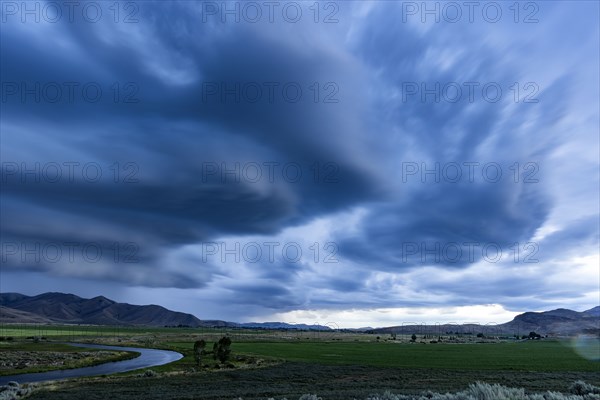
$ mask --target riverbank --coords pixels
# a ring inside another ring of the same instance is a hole
[[[21,374],[0,376],[0,385],[5,384],[10,381],[16,381],[20,383],[40,382],[45,381],[113,374],[158,366],[182,359],[182,354],[173,351],[115,346],[70,343],[62,345],[86,352],[99,351],[125,353],[131,353],[140,355],[129,359],[113,362],[106,362],[91,366],[77,368],[52,370],[44,372],[29,373]],[[46,344],[48,347],[52,344]]]
[[[60,370],[88,367],[110,362],[122,361],[139,357],[139,352],[125,351],[114,351],[77,347],[59,343],[4,343],[0,348],[0,376],[8,376],[20,374],[27,374]]]

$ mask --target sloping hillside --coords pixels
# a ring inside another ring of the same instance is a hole
[[[47,318],[34,314],[19,310],[6,307],[0,306],[0,323],[28,323],[33,324],[48,323],[52,323],[53,321]]]
[[[110,325],[115,324],[123,325],[174,326],[182,325],[195,327],[213,325],[209,322],[202,321],[190,314],[172,311],[157,305],[151,305],[141,306],[115,302],[102,296],[86,299],[71,294],[55,293],[46,293],[36,296],[29,297],[15,293],[2,293],[0,297],[0,306],[2,306],[2,318],[7,322],[47,322]]]
[[[510,322],[498,326],[504,330],[509,330],[518,331],[524,334],[531,331],[534,331],[541,334],[558,335],[571,335],[579,333],[600,333],[600,307],[597,307],[581,312],[565,309],[560,309],[542,312],[528,312],[518,315]]]

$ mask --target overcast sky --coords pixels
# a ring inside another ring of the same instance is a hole
[[[140,1],[124,3],[92,2],[88,6],[38,2],[3,2],[1,26],[1,235],[2,247],[1,291],[31,294],[60,290],[86,297],[101,295],[133,304],[158,304],[206,319],[334,324],[341,327],[397,325],[403,322],[505,322],[520,312],[565,307],[583,311],[600,304],[599,239],[599,4],[593,1],[480,2],[462,4],[380,1],[238,3]]]

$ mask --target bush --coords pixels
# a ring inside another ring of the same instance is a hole
[[[600,394],[600,387],[595,386],[584,382],[579,380],[569,386],[569,392],[573,394],[580,395],[596,394]]]
[[[141,377],[154,377],[158,375],[155,371],[149,369],[145,371],[144,372],[144,373],[139,376]]]
[[[31,393],[31,389],[27,388],[21,387],[18,382],[10,381],[4,386],[0,386],[0,400],[13,400],[20,399],[27,396]]]
[[[600,400],[599,388],[581,381],[577,381],[571,387],[573,392],[578,392],[575,394],[565,394],[554,392],[548,392],[541,394],[526,394],[524,389],[515,388],[511,388],[496,384],[490,384],[478,382],[469,386],[467,390],[456,393],[450,393],[442,394],[429,391],[425,392],[420,395],[404,395],[394,394],[389,391],[387,391],[382,394],[369,396],[364,400]],[[322,400],[321,398],[313,394],[304,394],[298,400]],[[273,397],[267,400],[275,400]]]
[[[228,361],[231,352],[230,347],[231,343],[231,339],[228,337],[222,337],[218,342],[214,344],[213,349],[213,359],[221,361],[219,362],[224,363]]]
[[[203,340],[199,340],[194,343],[194,357],[195,361],[198,366],[201,366],[202,361],[202,357],[206,354],[205,350],[206,342]]]
[[[536,333],[537,332],[531,331],[528,336],[529,339],[540,339],[541,337],[541,335]]]
[[[600,390],[600,388],[579,381],[572,384],[581,390],[581,395],[566,395],[561,393],[551,392],[547,392],[543,394],[526,394],[524,389],[510,388],[496,384],[491,385],[479,382],[470,385],[468,389],[464,391],[452,394],[449,393],[443,394],[427,392],[417,396],[403,395],[396,395],[388,391],[381,395],[370,396],[366,400],[600,400],[600,397],[595,394],[594,390]]]

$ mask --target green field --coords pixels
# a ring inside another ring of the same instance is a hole
[[[164,337],[175,336],[202,336],[219,337],[228,335],[238,340],[256,340],[263,336],[265,340],[282,337],[282,332],[274,331],[252,330],[246,329],[242,330],[215,328],[178,328],[156,327],[110,326],[86,325],[57,325],[35,324],[0,324],[0,337],[10,337],[16,340],[28,337],[44,337],[56,339],[70,339],[80,337],[119,338],[127,338],[133,335],[147,335]],[[301,335],[312,338],[319,337],[316,333],[305,332]],[[298,333],[294,337],[302,334]]]
[[[291,361],[340,365],[365,365],[385,367],[478,370],[554,371],[600,371],[600,363],[586,360],[578,355],[567,345],[557,341],[526,341],[528,342],[484,344],[401,344],[391,343],[325,343],[321,342],[303,343],[234,343],[233,350],[242,353],[279,358]]]
[[[576,353],[570,342],[554,340],[500,341],[476,344],[467,336],[464,343],[410,343],[406,340],[387,340],[374,335],[341,333],[325,336],[310,332],[254,331],[228,331],[215,329],[106,327],[86,326],[5,326],[0,347],[63,351],[59,342],[68,339],[117,345],[162,348],[181,352],[185,358],[170,364],[152,368],[158,375],[147,379],[136,371],[104,377],[78,379],[39,387],[32,399],[135,399],[228,399],[240,397],[247,399],[265,399],[270,397],[294,399],[305,393],[316,393],[328,400],[359,398],[389,390],[398,393],[418,393],[426,389],[444,393],[463,390],[470,384],[479,381],[523,388],[530,392],[556,391],[565,392],[576,379],[600,386],[600,362],[587,360]],[[205,339],[210,345],[224,334],[229,334],[233,341],[230,367],[219,366],[209,355],[204,360],[202,369],[195,364],[192,350],[194,340]],[[36,344],[30,337],[47,337]],[[11,341],[6,340],[8,333],[14,334]]]
[[[307,341],[296,343],[274,342],[252,342],[232,343],[232,359],[251,355],[271,360],[258,367],[213,370],[212,366],[199,372],[193,362],[191,342],[162,342],[163,347],[181,351],[186,354],[185,358],[168,366],[153,368],[160,376],[145,379],[134,373],[119,376],[77,381],[37,392],[31,398],[35,400],[73,400],[83,398],[90,400],[110,398],[114,400],[132,400],[142,398],[149,400],[201,399],[208,400],[242,398],[246,400],[274,398],[298,399],[303,393],[315,393],[327,400],[362,398],[389,390],[395,393],[421,393],[424,389],[443,393],[463,390],[476,381],[496,383],[537,393],[549,390],[565,393],[574,381],[580,380],[600,386],[600,364],[580,358],[571,348],[556,341],[483,344],[408,344],[366,342],[348,343]],[[204,363],[215,364],[210,358]]]
[[[97,326],[73,325],[2,325],[0,328],[0,336],[11,337],[17,338],[31,336],[44,336],[48,337],[61,336],[67,337],[70,336],[94,336],[105,337],[134,334],[169,333],[180,330],[175,328],[133,327]]]

